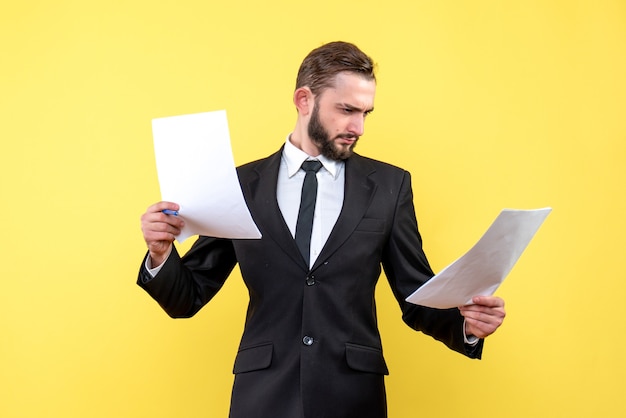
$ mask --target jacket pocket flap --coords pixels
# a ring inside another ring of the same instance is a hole
[[[240,348],[236,357],[233,372],[235,374],[248,372],[268,368],[271,364],[273,352],[273,344],[270,342],[246,347]]]
[[[350,343],[346,343],[346,358],[348,366],[354,370],[385,375],[389,374],[388,369],[381,350],[377,348]]]

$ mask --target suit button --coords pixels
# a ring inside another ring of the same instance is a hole
[[[303,339],[303,343],[308,346],[311,346],[313,344],[314,340],[313,338],[309,336],[305,336]]]
[[[306,283],[308,286],[312,286],[316,283],[315,282],[314,276],[308,276],[306,279]]]

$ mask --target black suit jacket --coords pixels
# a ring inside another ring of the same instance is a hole
[[[142,266],[138,283],[173,317],[191,317],[216,294],[237,262],[250,295],[244,332],[234,366],[235,378],[231,403],[231,418],[367,417],[378,418],[386,416],[384,375],[388,374],[377,324],[374,292],[382,267],[400,306],[404,321],[412,328],[432,336],[452,349],[470,357],[480,357],[482,341],[473,349],[463,344],[463,320],[458,310],[435,310],[406,303],[405,298],[432,277],[433,273],[423,252],[415,215],[409,173],[396,167],[355,154],[346,161],[344,204],[336,224],[323,249],[310,270],[302,257],[280,212],[276,197],[276,187],[282,150],[267,158],[238,167],[238,174],[243,193],[253,218],[262,234],[260,240],[230,240],[201,237],[181,260],[175,249],[157,276],[153,280]]]

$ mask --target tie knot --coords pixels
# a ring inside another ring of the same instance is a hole
[[[301,168],[306,172],[312,172],[316,173],[322,167],[322,163],[320,161],[316,160],[309,160],[303,162]]]

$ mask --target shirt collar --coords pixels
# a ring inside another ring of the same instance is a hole
[[[310,156],[291,143],[290,138],[291,134],[287,136],[285,147],[283,151],[283,157],[287,165],[288,176],[291,177],[297,173],[304,161],[311,159],[316,159],[320,161],[325,169],[336,179],[340,172],[341,168],[346,162],[333,160],[321,155],[314,157]]]

